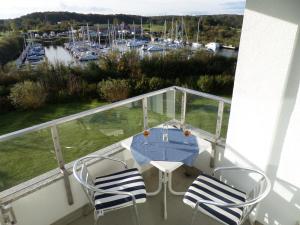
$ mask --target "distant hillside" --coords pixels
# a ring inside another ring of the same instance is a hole
[[[117,20],[121,22],[129,23],[133,23],[131,21],[140,22],[140,20],[141,16],[133,15],[118,14],[114,15],[90,14],[83,14],[72,12],[37,12],[35,13],[29,14],[16,19],[17,22],[21,22],[25,20],[35,20],[41,22],[47,22],[51,24],[56,24],[57,22],[68,21],[72,21],[80,23],[102,24],[107,23],[109,19],[112,23],[113,20]],[[144,21],[145,20],[149,18],[143,17]]]
[[[104,24],[108,22],[108,19],[111,23],[114,21],[119,23],[123,22],[130,25],[133,21],[137,24],[140,24],[141,17],[144,23],[149,23],[150,21],[155,24],[163,24],[165,20],[171,21],[173,19],[171,18],[178,19],[182,16],[161,16],[147,17],[136,15],[114,14],[116,15],[89,14],[83,14],[72,12],[35,12],[15,19],[5,20],[0,20],[0,31],[1,31],[13,28],[26,30],[29,29],[33,29],[37,28],[46,24],[50,25],[54,25],[58,23],[58,22],[69,23],[83,24],[87,23],[92,24]],[[241,28],[243,16],[241,15],[205,15],[203,16],[185,16],[184,18],[188,20],[197,21],[199,17],[201,17],[203,22],[204,23],[210,26],[223,26],[237,28]]]
[[[48,33],[51,31],[59,32],[69,30],[72,25],[74,29],[78,29],[82,25],[90,24],[88,25],[101,24],[103,25],[101,27],[106,29],[106,25],[108,21],[112,24],[119,24],[123,23],[131,25],[134,21],[136,25],[139,26],[142,17],[145,31],[149,31],[149,27],[150,21],[153,25],[151,31],[156,33],[158,37],[162,37],[164,30],[164,24],[167,20],[167,33],[172,29],[171,21],[177,21],[179,30],[181,26],[182,16],[159,16],[147,17],[136,15],[128,15],[120,14],[112,15],[90,14],[83,14],[71,12],[36,12],[15,19],[7,20],[0,20],[0,37],[1,35],[1,31],[20,31],[25,32],[29,30],[34,30],[40,33]],[[239,42],[243,17],[242,15],[203,15],[199,16],[183,16],[185,31],[189,40],[196,41],[199,17],[201,21],[200,26],[199,42],[206,43],[214,41],[229,45],[239,46]]]

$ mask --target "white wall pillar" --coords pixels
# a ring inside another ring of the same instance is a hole
[[[299,82],[300,78],[300,40],[299,35],[300,13],[300,1],[288,0],[284,1],[276,0],[248,0],[245,8],[243,27],[236,73],[234,90],[227,139],[227,147],[219,164],[225,165],[232,164],[245,165],[264,170],[271,179],[273,187],[271,193],[258,208],[255,217],[260,223],[271,225],[295,225],[297,220],[300,220],[300,172],[300,162],[300,120],[298,115],[300,106]],[[242,181],[236,180],[237,184]]]

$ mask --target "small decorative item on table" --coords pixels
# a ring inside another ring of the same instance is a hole
[[[166,123],[164,124],[163,125],[163,136],[162,139],[163,137],[163,142],[168,142],[168,124]]]
[[[148,144],[148,140],[147,139],[150,134],[150,130],[149,129],[145,129],[143,132],[144,140],[144,144],[147,145]]]
[[[191,134],[190,127],[188,125],[184,125],[183,128],[184,140],[184,144],[189,144],[188,139],[188,138]]]

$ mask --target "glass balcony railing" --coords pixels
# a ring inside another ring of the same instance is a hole
[[[45,128],[40,130],[28,133],[9,139],[0,142],[0,191],[4,190],[25,181],[42,174],[57,167],[57,163],[53,147],[53,142],[51,136],[51,132],[49,128]]]
[[[60,143],[64,159],[66,163],[70,162],[78,158],[103,148],[111,145],[140,132],[143,126],[143,120],[142,101],[140,100],[108,110],[100,112],[58,125],[58,130],[60,139]]]
[[[180,123],[187,123],[209,135],[211,140],[218,141],[226,139],[228,121],[230,110],[230,100],[215,96],[179,87],[171,87],[164,89],[110,104],[35,126],[4,135],[0,136],[0,192],[58,167],[62,173],[66,173],[65,164],[88,154],[112,145],[120,141],[143,131],[144,126],[151,127],[157,126],[171,120]]]
[[[205,131],[209,132],[210,133],[214,133],[216,130],[217,121],[218,113],[218,102],[214,100],[203,97],[192,95],[194,94],[187,94],[186,111],[186,120],[185,118],[186,123]]]

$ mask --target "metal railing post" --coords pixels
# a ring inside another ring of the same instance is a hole
[[[223,101],[219,101],[218,110],[217,118],[216,129],[214,141],[212,148],[213,146],[213,154],[212,152],[213,157],[211,158],[210,165],[212,168],[215,167],[215,159],[217,158],[217,154],[216,145],[221,136],[221,132],[223,116],[224,107],[224,103]]]
[[[69,178],[69,174],[67,170],[65,169],[65,165],[61,149],[61,147],[59,139],[58,131],[56,126],[52,126],[51,129],[52,138],[54,146],[56,158],[58,162],[58,165],[62,174],[63,174],[64,183],[67,196],[68,204],[71,205],[74,203],[71,187]]]
[[[216,130],[215,137],[217,141],[220,138],[221,134],[222,123],[223,115],[224,107],[224,103],[223,101],[219,101],[218,112],[217,119]]]
[[[0,224],[3,225],[1,224],[5,225],[6,221],[5,223],[5,216],[3,210],[4,212],[3,207],[4,206],[0,205]]]
[[[9,224],[16,224],[17,222],[16,217],[14,211],[12,207],[13,206],[9,204],[7,205],[0,205],[0,223],[1,225],[4,224],[2,225]]]
[[[142,102],[143,106],[143,122],[144,130],[147,130],[148,128],[148,109],[147,96],[145,99],[144,97]]]
[[[184,125],[185,124],[186,112],[186,106],[187,94],[184,90],[182,97],[181,106],[181,125]]]
[[[173,112],[174,114],[173,113],[174,117],[173,119],[176,120],[176,90],[174,87],[174,97],[173,95],[174,107],[173,105],[174,109],[173,110],[175,111]]]

